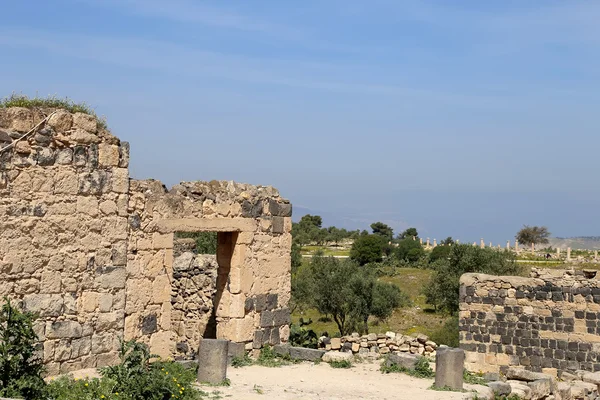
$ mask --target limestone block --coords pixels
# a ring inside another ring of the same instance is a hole
[[[117,349],[118,342],[115,342],[119,339],[112,333],[95,333],[92,337],[91,352],[95,354],[107,353]]]
[[[152,285],[152,302],[156,304],[161,304],[164,302],[169,302],[171,299],[171,286],[168,275],[161,275],[156,277]]]
[[[99,293],[98,296],[98,302],[99,310],[104,313],[104,312],[108,312],[111,310],[113,302],[113,295],[109,293]]]
[[[99,204],[99,208],[101,212],[105,215],[111,215],[116,214],[117,210],[117,206],[115,201],[110,200],[105,200]]]
[[[97,118],[91,115],[78,112],[80,113],[74,113],[72,117],[73,117],[73,125],[76,127],[84,130],[91,133],[96,133],[98,128]]]
[[[29,294],[24,296],[23,301],[23,308],[27,311],[38,313],[40,317],[60,316],[63,305],[63,299],[61,295],[57,294]]]
[[[98,147],[98,156],[99,166],[104,167],[115,167],[119,165],[120,155],[118,146],[105,143],[101,143]]]
[[[102,288],[109,289],[118,289],[125,288],[126,282],[126,269],[123,267],[113,267],[107,268],[102,273],[100,277],[100,283]]]
[[[116,365],[120,363],[119,353],[116,351],[112,351],[107,353],[99,354],[96,357],[96,365],[99,367]]]
[[[73,118],[72,114],[66,111],[62,110],[58,110],[48,119],[47,124],[51,127],[57,132],[65,132],[71,129],[73,122]]]
[[[60,169],[56,174],[54,178],[54,193],[56,194],[77,195],[79,188],[79,183],[78,176],[75,171],[68,169]]]
[[[173,248],[173,240],[174,236],[173,233],[167,234],[154,233],[152,239],[152,248],[157,249],[169,249]]]
[[[26,108],[22,107],[12,107],[8,109],[8,114],[9,120],[13,120],[9,128],[13,130],[22,133],[28,132],[30,130],[35,126],[34,121],[34,117],[32,111]]]
[[[42,271],[41,286],[40,288],[43,293],[61,293],[61,275],[53,271]]]
[[[410,354],[398,353],[400,354],[390,354],[387,359],[386,366],[396,365],[408,369],[414,369],[416,364],[418,360],[417,356]]]
[[[47,338],[53,339],[70,338],[78,338],[82,336],[82,328],[81,324],[75,321],[66,320],[64,321],[59,321],[51,322],[47,323],[46,330],[46,334]]]
[[[76,209],[78,213],[86,214],[95,217],[98,215],[99,210],[99,206],[97,198],[91,196],[87,197],[81,196],[77,196],[77,204]]]
[[[354,357],[353,357],[352,353],[348,352],[329,351],[324,354],[323,353],[322,360],[325,362],[340,362],[345,361],[350,362],[352,361]]]
[[[151,352],[163,358],[169,358],[173,354],[175,349],[173,337],[172,333],[168,331],[161,331],[155,333],[151,336],[149,344]]]
[[[96,323],[96,327],[97,331],[104,331],[116,329],[120,328],[124,322],[122,315],[122,313],[118,312],[110,312],[106,313],[99,313]]]

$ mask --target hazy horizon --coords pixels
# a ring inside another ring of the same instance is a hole
[[[271,0],[253,3],[140,0],[61,0],[40,3],[10,2],[4,5],[5,20],[0,30],[1,64],[0,96],[12,93],[66,96],[92,105],[98,114],[106,116],[112,133],[131,143],[131,177],[159,179],[169,186],[181,181],[222,179],[274,186],[295,205],[297,218],[304,209],[324,216],[326,225],[367,228],[371,222],[382,221],[398,231],[414,225],[425,237],[506,243],[522,225],[547,225],[553,236],[597,236],[600,218],[598,173],[600,81],[599,3],[582,1],[506,1],[498,3],[474,1],[375,0],[369,3],[353,0],[306,1],[298,4]]]

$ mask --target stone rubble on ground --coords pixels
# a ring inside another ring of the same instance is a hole
[[[347,352],[363,356],[371,353],[379,356],[389,354],[411,354],[435,358],[436,352],[438,345],[429,339],[426,335],[420,334],[413,336],[409,336],[398,333],[390,332],[383,334],[378,334],[372,333],[361,336],[357,333],[339,338],[330,338],[323,335],[319,340],[319,347],[327,351],[332,351]]]

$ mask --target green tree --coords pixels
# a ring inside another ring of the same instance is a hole
[[[432,264],[434,272],[424,291],[428,303],[434,306],[434,308],[456,314],[459,306],[459,285],[460,277],[465,273],[484,273],[494,275],[517,275],[520,271],[513,254],[509,252],[501,252],[488,248],[482,248],[464,244],[452,246],[448,259],[440,258]]]
[[[397,258],[401,260],[405,260],[411,262],[415,262],[419,260],[425,253],[423,248],[419,241],[411,239],[413,237],[408,237],[401,240],[395,250],[395,254]]]
[[[398,236],[398,239],[412,239],[413,237],[417,239],[418,239],[418,232],[416,228],[412,227],[407,229]]]
[[[545,244],[549,243],[549,238],[551,233],[549,232],[547,227],[543,226],[532,226],[524,225],[524,227],[516,233],[516,238],[520,243],[532,245],[541,244]]]
[[[308,214],[301,217],[301,218],[299,222],[300,225],[313,226],[317,228],[321,228],[322,226],[322,217],[317,215],[312,215]]]
[[[441,245],[434,248],[433,248],[429,256],[429,263],[433,263],[439,259],[447,259],[452,251],[452,247],[448,245]]]
[[[331,257],[324,257],[319,253],[313,257],[310,263],[301,266],[296,275],[292,279],[293,297],[295,302],[301,303],[305,307],[312,307],[324,315],[330,315],[336,323],[341,335],[347,334],[354,324],[358,323],[362,325],[363,329],[367,328],[368,317],[372,316],[382,319],[388,318],[394,309],[407,303],[407,297],[401,293],[399,289],[388,284],[378,282],[373,272],[369,268],[360,267],[357,263],[347,259],[342,260]]]
[[[440,244],[446,246],[450,246],[454,244],[455,242],[452,237],[448,236],[450,237],[448,237],[442,241],[441,242]]]
[[[350,253],[350,258],[362,265],[372,262],[378,262],[382,261],[385,242],[380,235],[370,234],[372,235],[362,235],[353,242]]]
[[[41,376],[43,369],[43,365],[36,352],[35,345],[38,339],[33,329],[34,314],[20,311],[12,305],[6,297],[0,312],[0,397],[23,397],[27,399],[42,399],[45,388],[45,384]]]
[[[387,225],[381,222],[375,222],[370,225],[370,226],[372,230],[373,234],[379,235],[386,239],[387,243],[393,239],[393,229]]]

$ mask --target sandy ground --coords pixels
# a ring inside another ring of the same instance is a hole
[[[247,400],[259,399],[304,400],[351,400],[366,399],[389,400],[395,399],[436,400],[462,399],[471,397],[466,393],[433,391],[428,389],[433,383],[433,379],[416,379],[400,373],[384,374],[380,372],[378,363],[366,363],[356,364],[350,369],[334,369],[324,362],[317,365],[308,362],[276,368],[270,368],[255,366],[228,369],[228,377],[231,382],[231,387],[201,387],[206,392],[219,391],[223,398]],[[465,389],[474,389],[465,384]]]

